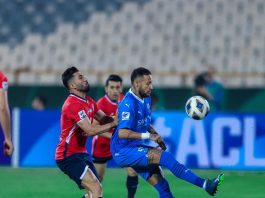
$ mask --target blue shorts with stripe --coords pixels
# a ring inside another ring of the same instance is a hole
[[[153,174],[156,173],[161,173],[161,169],[160,169],[159,165],[149,165],[148,162],[148,151],[150,147],[146,146],[140,146],[136,147],[125,147],[119,150],[119,152],[113,153],[113,158],[116,163],[121,167],[131,167],[140,175],[146,180]]]

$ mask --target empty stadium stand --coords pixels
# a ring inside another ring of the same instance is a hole
[[[6,72],[10,79],[11,83],[26,84],[60,84],[60,73],[69,65],[74,65],[81,69],[88,77],[91,84],[102,84],[106,75],[110,73],[118,73],[124,76],[125,84],[129,84],[129,74],[133,67],[144,66],[150,68],[155,76],[155,84],[162,86],[192,86],[194,75],[204,70],[206,64],[212,64],[218,67],[219,77],[227,87],[257,87],[264,86],[265,62],[265,28],[264,24],[265,10],[265,1],[261,0],[128,0],[77,0],[73,1],[59,0],[16,0],[12,1],[4,0],[0,2],[0,68]]]

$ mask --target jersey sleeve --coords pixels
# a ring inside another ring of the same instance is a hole
[[[2,73],[0,71],[0,89],[7,90],[8,88],[8,80],[6,76]]]
[[[85,107],[78,103],[74,103],[76,104],[70,106],[65,110],[67,115],[71,118],[71,121],[72,119],[74,123],[77,123],[84,119],[88,117],[84,108]]]
[[[118,108],[118,112],[119,128],[122,129],[133,129],[135,120],[134,118],[135,113],[132,106],[130,104],[126,103],[120,103],[119,107]]]
[[[105,109],[104,107],[107,105],[104,105],[104,103],[102,99],[101,99],[97,101],[97,108],[103,111],[104,112],[105,112],[104,108]]]

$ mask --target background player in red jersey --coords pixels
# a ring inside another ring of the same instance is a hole
[[[11,134],[10,117],[10,113],[8,99],[8,80],[6,76],[0,70],[0,119],[1,125],[4,135],[4,154],[8,156],[11,156],[13,152],[13,146],[11,138]]]
[[[112,116],[116,115],[118,102],[123,99],[122,88],[122,79],[119,75],[111,74],[107,79],[105,85],[105,93],[106,93],[103,97],[98,100],[97,104],[98,108],[102,110],[106,115]],[[114,130],[112,128],[108,133],[104,133],[93,137],[92,145],[92,149],[93,163],[94,163],[98,173],[100,181],[102,182],[108,160],[112,159],[112,155],[110,149],[110,139]],[[136,172],[131,168],[127,168],[127,174],[128,172],[127,180],[126,184],[128,192],[128,197],[133,198],[135,194],[137,188],[138,182],[138,177]]]
[[[106,115],[113,116],[116,114],[117,108],[117,103],[123,98],[122,91],[122,79],[117,75],[110,75],[106,81],[105,90],[105,95],[97,101],[97,107],[105,113]],[[110,151],[110,139],[112,135],[113,131],[113,129],[112,128],[109,132],[94,136],[93,138],[92,145],[92,151],[93,161],[97,170],[100,181],[102,181],[105,172],[106,166],[108,160],[112,159],[112,155]]]
[[[70,93],[63,105],[61,116],[61,132],[59,144],[57,145],[55,157],[58,167],[67,175],[76,182],[80,189],[85,188],[87,193],[86,197],[91,197],[95,198],[102,197],[102,188],[98,178],[97,173],[92,162],[88,157],[86,146],[88,136],[94,135],[106,132],[117,125],[117,118],[115,117],[106,116],[104,112],[98,109],[95,101],[85,94],[89,91],[89,84],[87,80],[76,67],[69,67],[62,75],[62,79],[64,86],[68,89]],[[93,125],[93,119],[96,120],[103,125]]]

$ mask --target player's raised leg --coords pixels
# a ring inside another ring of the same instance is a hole
[[[88,167],[85,173],[84,171],[84,175],[82,175],[80,179],[81,179],[81,184],[85,189],[87,191],[88,195],[91,194],[92,196],[90,197],[95,198],[103,197],[102,187],[98,179],[91,169],[89,168]]]
[[[132,168],[128,167],[127,170],[127,177],[126,184],[128,196],[128,198],[134,198],[137,188],[138,184],[138,175],[136,171]]]
[[[174,156],[170,153],[166,151],[161,150],[154,148],[153,148],[148,151],[148,163],[151,164],[158,164],[166,167],[177,177],[195,185],[206,190],[210,195],[214,195],[218,189],[218,187],[222,182],[224,180],[224,176],[223,175],[219,175],[216,179],[212,180],[207,180],[202,178],[198,176],[189,169],[175,160]]]

